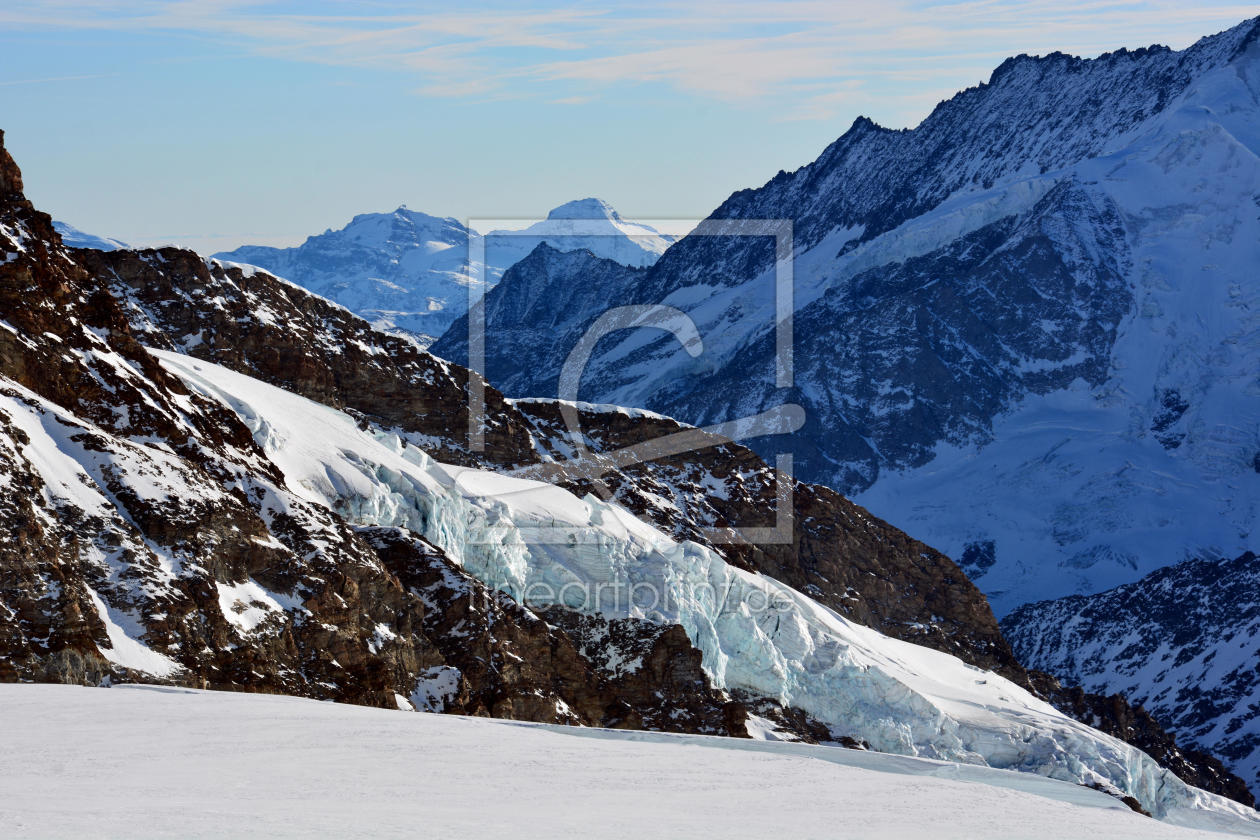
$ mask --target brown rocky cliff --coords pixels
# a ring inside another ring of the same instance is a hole
[[[0,130],[0,202],[29,205],[25,198],[22,176],[19,168],[5,147],[3,130]]]
[[[396,339],[381,352],[342,332],[332,347],[326,323],[366,329],[346,312],[273,280],[222,267],[176,249],[131,254],[109,267],[63,247],[47,216],[33,210],[18,191],[21,175],[6,155],[0,213],[7,232],[0,243],[8,257],[0,267],[0,307],[8,327],[0,332],[0,479],[17,493],[0,495],[0,524],[16,538],[0,542],[0,679],[97,683],[103,680],[163,680],[204,688],[273,692],[389,707],[456,673],[457,691],[427,699],[434,709],[551,722],[644,726],[664,717],[662,706],[691,712],[669,716],[671,729],[742,736],[742,717],[698,670],[700,654],[679,630],[639,622],[638,634],[654,639],[653,664],[639,680],[682,674],[656,685],[612,681],[579,653],[566,634],[500,594],[492,592],[416,537],[355,531],[335,514],[288,494],[281,476],[234,413],[189,393],[142,345],[164,338],[150,323],[134,318],[138,299],[191,302],[179,311],[212,354],[254,375],[383,422],[423,423],[449,461],[467,457],[457,442],[445,452],[439,443],[467,433],[466,393],[445,364]],[[120,664],[107,625],[125,615],[135,639],[169,662],[169,671],[138,673]],[[531,452],[523,421],[492,392],[488,438],[498,452]],[[54,451],[86,469],[72,479],[79,493],[46,492],[46,458]],[[270,307],[289,316],[272,330],[257,315]],[[33,440],[18,423],[54,430],[50,439]]]
[[[680,626],[663,626],[636,619],[611,620],[552,606],[536,612],[491,589],[462,571],[435,547],[416,535],[398,528],[360,528],[383,561],[409,591],[427,605],[422,627],[442,652],[448,665],[459,669],[463,689],[447,710],[479,715],[602,726],[747,737],[744,707],[714,689],[700,666],[702,657]],[[609,670],[609,660],[639,662],[634,669]]]
[[[262,272],[253,273],[176,248],[137,251],[77,251],[75,257],[127,304],[133,330],[150,346],[186,353],[224,366],[330,406],[353,413],[383,428],[420,435],[424,448],[441,461],[465,465],[485,464],[487,458],[469,451],[469,372],[433,357],[405,339],[381,333],[342,308]],[[536,461],[525,422],[495,389],[480,381],[486,397],[485,436],[489,456],[497,466],[515,466]]]

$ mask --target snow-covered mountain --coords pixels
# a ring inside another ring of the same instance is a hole
[[[4,836],[163,838],[247,833],[273,837],[407,837],[421,825],[426,836],[548,838],[577,834],[595,840],[644,836],[749,840],[835,836],[838,826],[861,826],[861,836],[873,840],[1010,840],[1014,838],[1097,837],[1113,840],[1220,840],[1224,835],[1151,821],[1099,792],[1066,782],[985,768],[791,743],[593,730],[435,715],[402,716],[385,711],[254,694],[118,686],[111,689],[0,685],[0,713],[7,725],[5,750],[0,755],[0,785],[10,794],[0,818]],[[117,795],[118,779],[127,781],[127,796]]]
[[[589,251],[593,254],[627,266],[644,267],[652,265],[677,237],[660,232],[648,225],[625,220],[608,203],[596,198],[586,198],[569,202],[551,210],[546,219],[517,230],[492,230],[487,238],[488,262],[502,270],[517,262],[542,242],[559,251]]]
[[[628,265],[650,265],[674,239],[650,227],[623,220],[612,207],[599,199],[587,198],[558,206],[543,220],[520,230],[473,231],[455,219],[435,217],[401,207],[392,213],[358,214],[345,228],[310,237],[294,249],[247,245],[215,255],[223,259],[258,266],[340,304],[381,328],[412,336],[427,345],[467,309],[470,292],[475,296],[496,283],[504,271],[543,241],[563,251],[583,249]],[[483,247],[484,273],[474,277],[469,267],[470,247]]]
[[[1141,580],[1106,592],[1025,605],[1004,618],[1003,628],[1025,662],[1072,679],[1092,691],[1121,693],[1141,703],[1180,734],[1182,741],[1199,745],[1224,759],[1255,788],[1260,790],[1260,558],[1250,552],[1226,561],[1191,560],[1154,572]]]
[[[107,251],[128,248],[127,244],[119,240],[87,233],[65,222],[53,220],[52,225],[67,247],[76,248],[86,248]]]
[[[428,709],[568,724],[818,739],[1049,777],[1099,788],[1169,821],[1260,832],[1260,816],[1242,804],[1190,787],[1139,749],[1070,718],[1035,695],[998,635],[982,643],[993,617],[950,561],[826,492],[805,493],[814,548],[776,555],[722,551],[656,525],[686,530],[737,499],[755,505],[777,477],[747,450],[728,451],[713,481],[664,467],[657,473],[613,472],[621,494],[654,501],[661,519],[640,518],[617,502],[569,490],[587,471],[556,464],[546,410],[529,418],[488,387],[485,454],[466,449],[468,374],[282,280],[173,249],[104,252],[68,250],[22,195],[18,169],[0,148],[0,486],[0,518],[13,538],[0,544],[0,680],[86,683],[160,681],[175,685],[283,693],[402,709]],[[605,458],[599,440],[654,437],[638,423],[673,420],[590,405],[583,411],[610,415],[586,444]],[[826,604],[849,600],[886,617],[917,645],[854,622]],[[816,570],[850,564],[868,564],[843,590]],[[770,561],[807,583],[804,593],[768,572]],[[909,622],[894,619],[896,605],[916,605]],[[671,481],[691,499],[666,496]]]
[[[697,232],[674,245],[650,268],[632,271],[586,255],[542,251],[513,267],[487,299],[487,377],[511,396],[556,396],[560,368],[581,335],[611,306],[661,303],[681,309],[697,327],[704,352],[658,329],[633,329],[600,341],[582,379],[581,398],[649,408],[699,425],[747,417],[790,402],[805,408],[806,424],[796,435],[754,441],[762,455],[791,452],[797,474],[851,493],[872,511],[958,558],[1003,614],[1025,601],[1106,589],[1191,556],[1234,556],[1252,544],[1260,511],[1260,283],[1254,270],[1260,259],[1260,21],[1252,20],[1177,52],[1161,47],[1111,53],[1089,61],[1058,54],[1009,59],[984,83],[941,103],[918,128],[892,132],[861,118],[812,164],[730,197]],[[777,387],[774,226],[759,236],[716,235],[723,219],[792,221],[793,386]],[[458,321],[432,349],[446,359],[465,360],[467,325]],[[601,277],[598,293],[576,288],[588,276]]]

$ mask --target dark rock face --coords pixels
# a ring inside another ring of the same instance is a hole
[[[1203,752],[1179,746],[1175,737],[1164,730],[1141,705],[1132,705],[1120,694],[1103,695],[1090,693],[1077,686],[1065,687],[1051,675],[1040,671],[1029,671],[1035,692],[1064,713],[1095,728],[1139,748],[1189,784],[1227,797],[1252,807],[1257,803],[1243,780],[1228,771],[1218,759]]]
[[[1159,396],[1159,408],[1152,420],[1151,430],[1161,445],[1168,449],[1177,449],[1185,438],[1185,432],[1175,428],[1191,405],[1174,389],[1164,389]]]
[[[440,710],[482,716],[611,727],[699,733],[747,737],[743,706],[714,690],[700,667],[700,655],[680,627],[582,615],[553,606],[537,614],[467,575],[428,542],[401,529],[361,528],[358,532],[366,538],[409,593],[424,605],[419,625],[442,654],[442,664],[452,676],[451,691]]]
[[[1218,756],[1255,791],[1260,785],[1260,597],[1260,560],[1249,553],[1228,561],[1193,560],[1157,571],[1137,582],[1092,596],[1078,596],[1026,605],[1004,619],[1001,626],[1023,661],[1098,693],[1120,692],[1140,704],[1177,735],[1179,742]]]
[[[1127,248],[1118,214],[1069,181],[1053,189],[1026,215],[1004,218],[931,253],[861,273],[795,313],[795,385],[786,392],[775,388],[775,335],[769,334],[748,345],[715,373],[680,377],[655,396],[649,407],[704,424],[752,414],[788,400],[806,408],[806,425],[787,446],[802,476],[849,492],[866,488],[884,468],[916,467],[931,461],[937,443],[985,443],[992,439],[992,420],[1021,396],[1063,389],[1078,378],[1095,385],[1105,380],[1117,328],[1133,302],[1124,278]],[[786,448],[780,440],[753,442],[766,453]]]
[[[959,564],[971,579],[977,579],[996,563],[995,544],[991,539],[967,544],[959,560]]]
[[[486,331],[484,375],[502,392],[516,396],[557,397],[560,368],[596,316],[615,306],[646,302],[634,299],[635,288],[647,270],[629,267],[584,251],[561,252],[543,242],[522,260],[507,270],[500,284],[487,294],[482,308]],[[462,315],[429,349],[437,356],[462,365],[468,365],[468,315]]]
[[[3,140],[4,134],[0,129],[0,199],[9,204],[30,207],[23,194],[23,182],[20,170],[11,156],[4,148]]]
[[[1068,179],[1024,213],[1003,218],[926,254],[873,268],[834,285],[794,314],[794,385],[785,391],[776,385],[776,333],[762,333],[716,366],[693,364],[672,335],[652,335],[631,353],[612,336],[601,339],[583,383],[583,396],[614,403],[635,390],[646,367],[677,371],[644,397],[643,406],[700,425],[751,416],[789,401],[805,408],[806,426],[787,441],[780,437],[749,441],[763,457],[790,451],[799,476],[849,492],[866,489],[884,468],[918,467],[931,459],[938,442],[981,444],[992,439],[992,420],[1023,396],[1062,389],[1078,378],[1095,385],[1105,380],[1117,328],[1134,303],[1125,278],[1128,248],[1116,209]],[[489,379],[509,395],[555,398],[560,367],[594,319],[614,306],[668,301],[645,288],[657,268],[637,272],[584,254],[561,254],[541,248],[512,268],[486,298],[486,369]],[[460,321],[431,349],[460,362],[467,358],[467,325]],[[770,248],[756,266],[741,274],[747,281],[774,265]]]
[[[703,658],[679,625],[662,626],[635,619],[608,620],[600,616],[583,614],[551,605],[540,613],[549,624],[568,635],[588,662],[607,680],[611,701],[604,706],[603,725],[615,728],[648,729],[656,731],[690,732],[694,731],[747,736],[745,705],[712,690],[701,666]]]

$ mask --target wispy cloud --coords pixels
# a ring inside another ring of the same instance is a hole
[[[1183,48],[1194,35],[1219,30],[1256,14],[1256,7],[1232,3],[1191,4],[1153,0],[886,0],[879,2],[800,0],[766,2],[701,0],[680,12],[675,7],[647,2],[623,6],[539,7],[527,10],[510,5],[454,11],[416,11],[415,4],[384,0],[362,3],[280,3],[261,0],[7,0],[0,10],[0,25],[9,29],[62,28],[188,33],[256,54],[291,61],[390,69],[417,76],[416,91],[431,96],[535,96],[545,101],[575,103],[622,85],[663,85],[691,95],[737,102],[777,98],[790,118],[824,119],[863,100],[863,89],[893,90],[911,112],[919,107],[923,89],[939,90],[943,70],[970,84],[1010,52],[1070,51],[1092,55],[1109,48],[1162,42]]]

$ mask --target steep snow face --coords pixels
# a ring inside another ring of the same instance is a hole
[[[109,251],[128,248],[127,244],[119,240],[86,233],[67,223],[54,220],[52,224],[54,229],[60,236],[66,246],[72,248],[86,248],[98,250]]]
[[[554,209],[545,220],[520,231],[493,231],[484,236],[452,218],[439,218],[401,207],[391,213],[357,215],[345,228],[313,236],[296,248],[245,246],[215,256],[257,266],[333,300],[373,323],[378,328],[410,335],[427,345],[449,328],[452,322],[467,310],[468,303],[497,282],[507,268],[521,259],[543,241],[562,251],[584,249],[628,265],[650,265],[673,240],[650,227],[624,221],[609,205],[597,199],[582,199]],[[470,247],[484,246],[484,272],[469,270]]]
[[[1007,616],[1002,627],[1025,662],[1074,680],[1093,691],[1124,694],[1176,729],[1179,738],[1219,756],[1254,789],[1260,789],[1260,595],[1260,558],[1248,553],[1230,561],[1189,561],[1158,571],[1136,582],[1102,593],[1026,605]]]
[[[1260,164],[1259,47],[1254,45],[1240,62],[1204,77],[1149,133],[1123,152],[1077,169],[1114,203],[1124,220],[1131,265],[1125,276],[1134,296],[1110,350],[1105,380],[1015,400],[977,447],[962,441],[941,441],[926,466],[884,474],[858,501],[958,559],[989,594],[999,615],[1026,601],[1109,588],[1190,556],[1234,556],[1251,546],[1260,516],[1260,432],[1260,288],[1254,268],[1260,264]]]
[[[1068,783],[996,770],[827,747],[537,725],[444,715],[417,715],[276,696],[125,686],[106,689],[40,685],[0,685],[0,714],[9,726],[0,760],[0,783],[10,795],[0,819],[4,835],[165,837],[223,835],[225,803],[231,802],[231,824],[268,837],[411,837],[421,825],[429,836],[549,838],[579,834],[594,840],[632,836],[761,838],[832,836],[839,826],[860,826],[863,838],[898,840],[908,837],[989,840],[1048,837],[1100,837],[1116,840],[1220,840],[1222,835],[1157,823],[1134,813],[1109,796]],[[1227,830],[1238,825],[1225,820],[1199,827]],[[127,779],[127,796],[116,794],[119,778]],[[416,796],[416,779],[423,779],[424,795]]]
[[[360,428],[351,417],[206,362],[159,351],[163,365],[196,392],[227,405],[253,431],[255,440],[284,473],[289,491],[361,523],[406,527],[430,539],[474,576],[528,604],[560,603],[578,610],[680,624],[702,653],[706,672],[719,688],[740,689],[796,706],[828,724],[836,734],[860,738],[883,751],[1019,770],[1133,794],[1150,812],[1177,822],[1231,814],[1260,830],[1260,816],[1241,805],[1188,787],[1139,751],[1068,718],[1004,678],[967,665],[949,655],[890,639],[851,622],[777,581],[730,566],[704,545],[673,540],[618,507],[589,496],[581,499],[557,487],[495,473],[440,464],[404,440]]]

